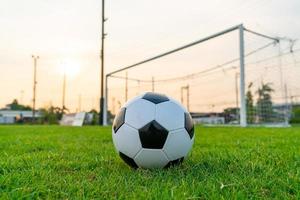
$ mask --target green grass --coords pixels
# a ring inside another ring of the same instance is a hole
[[[110,127],[105,128],[97,127],[85,127],[81,128],[52,126],[0,126],[0,199],[110,199],[114,198],[121,199],[211,199],[300,199],[300,127],[286,128],[232,128],[227,127],[219,128],[213,128],[197,127],[195,144],[190,156],[181,166],[165,170],[131,170],[116,154],[112,143]]]

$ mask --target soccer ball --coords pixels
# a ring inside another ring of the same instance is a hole
[[[134,168],[162,168],[180,164],[190,151],[194,142],[194,127],[192,119],[188,111],[177,101],[162,94],[147,92],[145,94],[135,97],[124,105],[114,119],[112,130],[112,136],[114,145],[121,158],[130,166]]]

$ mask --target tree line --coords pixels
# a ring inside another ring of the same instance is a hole
[[[69,112],[69,109],[65,107],[63,108],[55,106],[48,106],[50,107],[41,108],[37,110],[41,117],[36,118],[35,123],[40,124],[59,124],[59,121],[62,119],[63,115]],[[32,111],[32,107],[27,105],[23,105],[18,102],[16,98],[11,103],[7,105],[7,108],[3,108],[2,110],[22,111]],[[94,108],[87,113],[91,113],[93,114],[93,118],[91,124],[92,125],[96,125],[98,122],[99,116],[99,112],[97,112]],[[29,123],[33,122],[31,120],[27,121],[22,119],[21,115],[20,118],[16,119],[17,124],[18,123]],[[108,116],[111,116],[110,112]]]

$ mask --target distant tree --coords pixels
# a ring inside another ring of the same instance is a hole
[[[16,110],[29,111],[33,109],[29,106],[23,105],[18,103],[17,99],[15,99],[12,101],[13,102],[7,105],[9,106],[11,110]]]
[[[98,123],[99,116],[98,112],[94,109],[93,109],[88,112],[93,114],[93,118],[91,124],[92,125],[97,125]]]
[[[61,108],[59,108],[62,115],[68,113],[69,111],[70,110],[66,107],[64,106]],[[57,106],[56,108],[58,108]]]
[[[226,108],[225,110],[224,108],[223,114],[225,119],[225,123],[230,123],[234,122],[238,123],[238,118],[239,108]]]
[[[108,110],[107,117],[109,125],[110,124],[112,124],[115,117],[115,115],[111,113],[112,112]]]
[[[295,125],[295,123],[299,124],[300,122],[300,106],[295,106],[294,108],[293,106],[291,118],[290,121],[290,123],[294,123]]]
[[[272,96],[271,96],[274,91],[271,86],[271,83],[262,83],[261,87],[259,88],[258,89],[256,93],[258,94],[257,105],[256,103],[259,120],[261,122],[270,122],[272,121],[272,117],[274,113],[273,111],[273,107]]]
[[[92,122],[91,124],[94,125],[98,125],[99,123],[99,111],[98,113],[95,109],[91,109],[93,110],[89,111],[89,113],[93,113],[93,117]],[[114,115],[110,112],[112,111],[108,111],[107,116],[108,123],[111,124],[114,118]]]
[[[50,106],[52,107],[40,109],[41,114],[42,116],[40,120],[40,123],[47,124],[58,124],[62,117],[63,113],[63,109],[59,108],[60,107],[56,107]]]
[[[251,89],[251,88],[253,85],[253,84],[251,81],[249,85],[248,84],[248,89],[246,95],[246,100],[247,116],[247,123],[251,123],[250,124],[254,122],[254,106],[253,95]]]

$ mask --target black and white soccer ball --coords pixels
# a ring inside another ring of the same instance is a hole
[[[124,105],[116,116],[113,123],[112,137],[114,145],[121,158],[129,165],[134,168],[162,168],[167,167],[181,163],[188,154],[192,147],[194,142],[194,125],[191,117],[188,111],[177,101],[162,94],[147,92],[145,94],[135,97]]]

